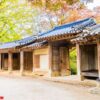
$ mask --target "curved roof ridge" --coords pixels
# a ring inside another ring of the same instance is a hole
[[[86,18],[84,19],[83,19],[72,22],[67,23],[63,25],[57,26],[56,25],[55,29],[60,28],[64,27],[63,28],[69,27],[80,23],[81,23],[85,21],[87,21],[93,18]]]
[[[80,24],[87,21],[92,20],[94,19],[92,18],[87,18],[79,20],[73,22],[67,23],[63,25],[57,26],[52,29],[46,32],[42,33],[41,32],[39,36],[41,36],[49,33],[53,31],[65,28],[73,27],[75,25]]]

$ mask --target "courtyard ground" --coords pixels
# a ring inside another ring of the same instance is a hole
[[[71,85],[59,83],[52,82],[38,79],[34,78],[24,77],[14,77],[0,76],[0,96],[4,96],[5,99],[3,100],[100,100],[100,95],[90,94],[88,91],[90,87],[86,87]]]

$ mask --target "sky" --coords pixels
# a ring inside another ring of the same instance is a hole
[[[89,3],[88,2],[87,7],[92,10],[94,7],[100,6],[100,0],[93,0],[93,3]]]

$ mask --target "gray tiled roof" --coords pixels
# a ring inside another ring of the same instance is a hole
[[[96,24],[94,20],[91,18],[87,18],[87,19],[76,21],[71,23],[56,27],[53,29],[47,32],[43,33],[40,34],[38,38],[39,39],[43,38],[47,38],[55,36],[64,35],[72,34],[82,32],[83,29],[85,28]]]
[[[54,36],[65,35],[71,34],[78,33],[82,32],[84,28],[85,30],[86,27],[90,27],[96,24],[94,20],[92,18],[88,18],[86,19],[77,21],[63,25],[55,27],[55,28],[47,32],[39,34],[38,36],[33,36],[20,40],[11,42],[5,43],[1,45],[0,44],[0,49],[17,48],[15,47],[18,47],[32,44],[32,46],[37,45],[38,43],[33,44],[35,41],[42,38],[42,39],[46,37],[49,38]],[[40,43],[39,43],[40,46],[42,44]]]
[[[83,30],[83,33],[78,35],[78,37],[74,39],[70,40],[73,42],[79,42],[77,41],[81,42],[79,41],[84,41],[85,38],[85,40],[88,38],[96,36],[95,35],[99,36],[100,34],[100,24],[98,24],[91,27],[86,28],[88,29]],[[87,41],[88,41],[89,40],[87,40]]]
[[[28,37],[24,39],[16,41],[4,43],[0,45],[0,49],[2,49],[15,48],[21,46],[22,46],[35,42],[36,38],[35,36],[30,36],[32,37]]]

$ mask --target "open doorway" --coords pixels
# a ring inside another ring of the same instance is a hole
[[[30,72],[34,71],[33,70],[33,52],[31,51],[27,52],[24,52],[24,70]]]
[[[8,53],[5,53],[1,54],[2,59],[1,60],[1,66],[2,70],[8,70]]]
[[[89,78],[89,77],[92,78],[97,78],[98,76],[98,72],[97,59],[97,45],[95,44],[91,44],[93,45],[83,45],[79,48],[81,48],[81,67],[82,75]]]
[[[12,62],[13,70],[20,70],[20,53],[13,53],[12,60],[13,58],[13,64]]]
[[[77,56],[76,49],[74,46],[72,49],[71,48],[69,52],[70,58],[70,63],[71,73],[72,75],[76,75],[77,73],[77,61],[76,54]]]

